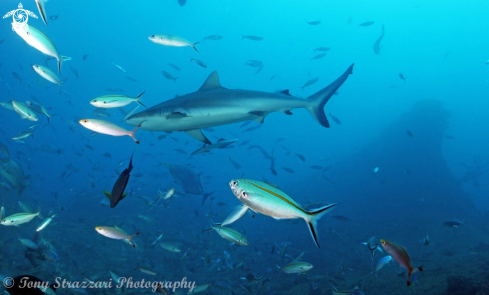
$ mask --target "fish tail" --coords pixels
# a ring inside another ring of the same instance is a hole
[[[179,77],[177,77],[172,80],[174,80],[174,84],[178,78]]]
[[[324,215],[334,208],[337,204],[329,204],[327,205],[322,207],[314,210],[312,211],[306,212],[307,215],[305,219],[307,223],[312,237],[314,241],[318,248],[320,248],[320,246],[318,242],[317,233],[316,226],[317,228],[317,221]]]
[[[41,216],[40,212],[42,205],[40,205],[36,213],[36,217],[37,216],[42,219],[45,219]]]
[[[57,60],[58,62],[58,71],[60,75],[61,73],[61,68],[62,62],[66,61],[71,60],[71,57],[63,56],[59,56],[61,57]]]
[[[209,196],[213,194],[215,191],[213,191],[209,193],[204,193],[203,196],[202,204],[200,205],[203,205]]]
[[[136,236],[139,235],[139,232],[135,233],[135,234],[128,237],[127,239],[135,249],[136,245],[133,243],[132,239]]]
[[[141,125],[139,125],[139,126],[134,129],[135,130],[130,131],[128,135],[138,144],[140,143],[138,139],[135,136],[135,132],[139,129]]]
[[[330,126],[324,111],[324,106],[346,80],[351,73],[354,65],[353,63],[342,75],[329,85],[316,93],[308,97],[311,102],[307,105],[305,107],[316,121],[324,127],[329,128]]]
[[[140,97],[146,92],[144,91],[136,97],[136,102],[143,106],[143,107],[148,108],[140,101]]]
[[[200,55],[200,53],[197,49],[196,46],[199,42],[200,43],[200,41],[198,42],[196,42],[191,45],[194,50]]]

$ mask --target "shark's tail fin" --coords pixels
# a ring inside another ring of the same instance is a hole
[[[330,126],[325,114],[324,110],[324,106],[346,80],[351,73],[354,65],[353,63],[342,75],[329,85],[316,93],[308,97],[310,104],[306,108],[310,113],[315,120],[324,127],[329,128]]]

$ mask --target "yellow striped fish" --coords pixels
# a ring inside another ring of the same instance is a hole
[[[301,218],[305,220],[307,224],[313,239],[318,248],[320,248],[318,241],[316,228],[317,222],[321,217],[338,204],[330,204],[311,211],[307,211],[298,203],[285,193],[276,187],[266,183],[259,181],[247,179],[237,179],[231,180],[230,185],[231,189],[236,197],[253,211],[278,219],[288,219]]]

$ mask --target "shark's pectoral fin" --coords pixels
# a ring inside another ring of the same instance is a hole
[[[279,92],[282,94],[286,95],[291,96],[289,90],[290,89],[286,89],[282,91]]]
[[[203,134],[201,129],[193,129],[191,130],[186,130],[185,132],[194,138],[206,144],[212,144],[208,138]]]
[[[261,124],[262,122],[263,124],[265,117],[269,114],[263,111],[253,111],[248,113],[257,116],[257,117],[252,120],[254,121]]]
[[[183,113],[179,112],[174,112],[170,114],[167,117],[167,119],[176,119],[183,118],[187,117],[187,115]]]

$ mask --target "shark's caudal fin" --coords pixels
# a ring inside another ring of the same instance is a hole
[[[306,108],[310,113],[315,120],[324,127],[329,128],[330,126],[323,108],[331,97],[341,86],[352,72],[354,64],[352,64],[342,75],[329,85],[316,93],[308,97],[310,104]]]
[[[58,71],[60,75],[61,73],[61,68],[62,62],[66,61],[71,60],[71,57],[61,56],[60,57],[57,61],[58,61]]]
[[[316,226],[317,228],[317,221],[325,214],[332,210],[332,208],[339,204],[329,204],[327,205],[309,212],[306,212],[307,216],[307,217],[306,221],[312,237],[314,241],[318,248],[320,248],[320,246],[318,242],[317,233]]]

